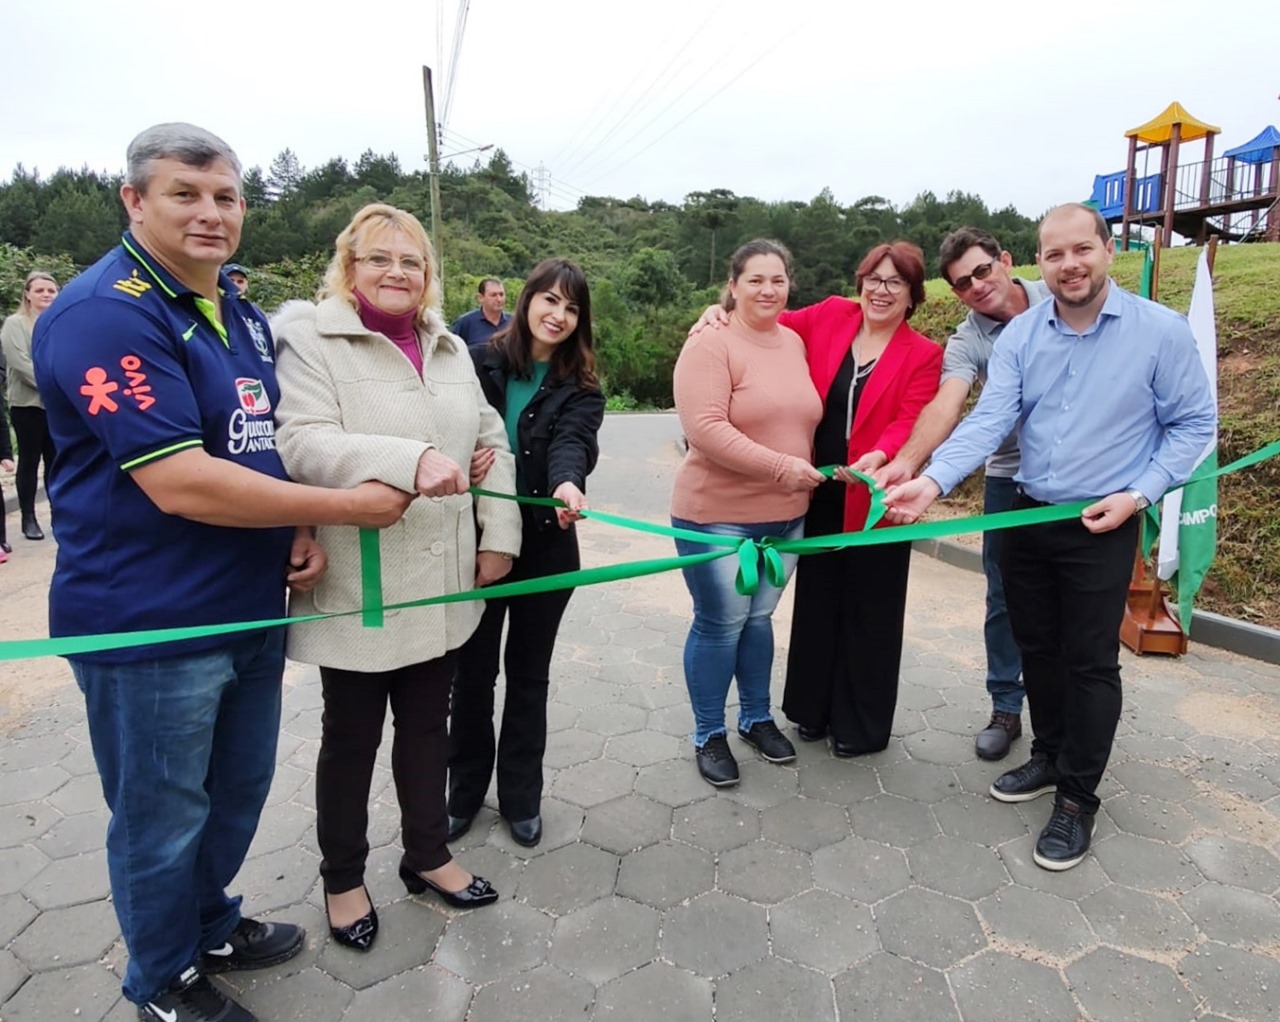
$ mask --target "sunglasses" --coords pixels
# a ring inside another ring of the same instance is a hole
[[[953,290],[958,293],[963,293],[970,289],[974,281],[981,281],[986,279],[992,274],[995,264],[1000,261],[998,255],[987,262],[975,267],[971,273],[957,278],[951,285]]]

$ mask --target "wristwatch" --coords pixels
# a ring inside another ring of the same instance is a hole
[[[1135,513],[1140,513],[1149,507],[1151,503],[1145,495],[1138,488],[1131,488],[1123,491],[1134,500],[1135,506]]]

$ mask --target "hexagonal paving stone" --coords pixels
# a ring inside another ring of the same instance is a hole
[[[658,1019],[668,1022],[705,1022],[712,1016],[712,984],[707,980],[663,963],[653,963],[610,982],[599,989],[591,1019],[595,1022],[653,1022]]]
[[[971,900],[983,897],[1008,884],[1011,880],[997,854],[991,848],[954,838],[940,836],[929,840],[907,851],[908,864],[914,877],[920,884],[937,892]]]
[[[1171,900],[1113,885],[1079,901],[1079,906],[1100,939],[1106,943],[1150,954],[1189,951],[1197,942],[1195,928],[1182,910]]]
[[[549,734],[544,759],[545,766],[552,769],[559,769],[599,759],[603,753],[605,742],[604,736],[592,732],[575,729],[566,729]]]
[[[1188,891],[1203,883],[1202,875],[1183,850],[1164,843],[1124,834],[1118,834],[1091,847],[1097,861],[1115,882],[1135,889],[1161,893],[1176,894]]]
[[[621,703],[611,705],[592,707],[581,711],[577,719],[576,727],[607,736],[618,735],[643,730],[649,713],[642,708]]]
[[[605,757],[636,767],[648,766],[671,759],[679,754],[681,746],[680,740],[657,731],[644,730],[620,735],[608,739],[605,750]]]
[[[666,635],[661,632],[645,627],[622,629],[614,632],[610,637],[610,643],[616,645],[634,650],[647,648],[666,644]]]
[[[1063,959],[1074,957],[1095,944],[1094,935],[1080,910],[1073,902],[1045,893],[1014,885],[1002,889],[978,902],[976,908],[997,942]],[[1052,920],[1052,925],[1046,925],[1046,920]]]
[[[850,809],[852,830],[861,837],[895,847],[906,848],[940,834],[939,828],[928,806],[893,795],[881,795]]]
[[[1259,802],[1265,801],[1280,793],[1280,788],[1271,773],[1274,763],[1268,768],[1244,767],[1216,761],[1206,761],[1198,765],[1191,774],[1191,778],[1216,790],[1229,792]]]
[[[760,827],[758,812],[728,799],[714,798],[683,807],[673,814],[673,838],[716,852],[722,852],[758,839]]]
[[[946,968],[986,947],[986,940],[979,921],[971,905],[924,890],[913,888],[893,896],[877,907],[876,914],[881,941],[886,951],[905,956],[937,968]]]
[[[96,773],[89,775],[84,775],[73,778],[48,797],[49,804],[65,815],[74,815],[78,813],[98,811],[105,807],[101,782]]]
[[[556,850],[531,861],[522,873],[516,893],[519,899],[539,908],[559,914],[566,913],[613,893],[619,866],[618,857],[586,844],[572,844]]]
[[[15,847],[28,842],[34,842],[53,826],[64,818],[61,814],[45,803],[38,801],[11,804],[0,808],[0,848]]]
[[[532,971],[487,985],[476,993],[470,1012],[472,1018],[489,1022],[578,1022],[586,1018],[595,996],[595,988],[586,981],[573,978],[550,966],[540,966]]]
[[[642,617],[626,613],[612,612],[592,617],[590,624],[593,630],[597,633],[619,631],[639,628],[646,622]]]
[[[20,845],[12,848],[0,850],[0,894],[15,893],[22,889],[45,869],[51,860],[36,848],[29,845]]]
[[[1001,845],[997,851],[1015,883],[1064,898],[1078,900],[1105,887],[1110,881],[1095,857],[1089,854],[1080,864],[1065,872],[1056,872],[1043,869],[1034,863],[1033,854],[1037,833]]]
[[[33,972],[97,961],[119,936],[120,928],[111,901],[105,899],[79,905],[45,911],[13,941],[12,949]]]
[[[5,1022],[47,1022],[51,1020],[74,1019],[78,1022],[96,1022],[104,1017],[120,998],[120,981],[107,969],[95,963],[67,969],[57,969],[32,976],[3,1006]],[[131,1017],[136,1019],[136,1013],[130,1012]]]
[[[56,860],[23,886],[23,894],[42,910],[97,900],[107,897],[110,891],[105,850]],[[0,860],[11,853],[0,853]]]
[[[717,791],[703,780],[692,762],[679,759],[643,768],[638,772],[635,782],[635,792],[666,805],[676,807],[711,798]]]
[[[1105,805],[1106,812],[1120,830],[1136,835],[1174,844],[1181,843],[1189,836],[1194,826],[1194,821],[1188,812],[1178,804],[1165,801],[1148,796],[1125,793],[1108,800]]]
[[[724,975],[766,956],[769,950],[766,913],[763,908],[719,892],[711,892],[684,905],[668,910],[663,917],[661,945],[661,955],[677,965],[704,976],[713,977]]]
[[[372,987],[394,976],[416,968],[430,959],[448,922],[443,913],[443,903],[433,896],[424,895],[422,904],[410,898],[378,906],[379,922],[378,940],[373,953],[359,954],[330,940],[323,930],[313,935],[325,942],[317,959],[318,968],[347,986],[359,990]]]
[[[261,1018],[274,1019],[294,1018],[306,1019],[310,1022],[339,1022],[356,994],[352,989],[317,968],[309,968],[284,979],[258,983],[236,992],[236,1000]]]
[[[1192,920],[1211,940],[1250,948],[1273,943],[1280,932],[1280,902],[1275,898],[1216,883],[1207,883],[1180,898],[1179,904]]]
[[[1197,999],[1203,998],[1204,1007],[1231,1018],[1271,1020],[1276,1016],[1277,993],[1280,989],[1280,961],[1210,942],[1181,960],[1179,968]]]
[[[722,890],[755,902],[772,903],[779,902],[813,887],[811,859],[807,853],[794,849],[764,841],[757,841],[728,851],[720,855],[717,886]]]
[[[460,915],[450,922],[436,950],[434,963],[476,984],[483,984],[530,969],[546,961],[553,920],[530,906],[509,900],[501,900],[490,907]]]
[[[930,763],[908,761],[885,767],[877,771],[883,789],[887,792],[920,802],[936,803],[958,793],[958,787],[954,772],[948,767]]]
[[[583,681],[560,684],[554,701],[566,705],[579,708],[614,704],[619,700],[622,690],[619,685],[598,681]],[[629,651],[626,658],[630,658]]]
[[[679,703],[649,712],[648,728],[684,741],[690,740],[695,730],[691,708],[685,703]]]
[[[739,970],[716,984],[716,1017],[723,1022],[733,1022],[762,1019],[802,1019],[808,1022],[835,1022],[835,1008],[831,984],[825,977],[799,965],[770,958]]]
[[[1026,827],[1022,819],[1005,804],[1000,803],[984,794],[959,794],[933,806],[933,814],[945,835],[992,847],[1025,835]]]
[[[1185,847],[1186,852],[1208,879],[1264,893],[1273,893],[1280,887],[1280,861],[1266,849],[1225,837],[1205,836],[1193,841]]]
[[[795,797],[761,811],[762,834],[766,839],[809,852],[849,837],[851,831],[847,815],[842,807],[813,798]]]
[[[1066,968],[1067,978],[1077,998],[1095,1022],[1167,1022],[1194,1017],[1196,1002],[1171,968],[1109,948],[1098,948]]]
[[[715,864],[711,853],[688,845],[667,841],[628,855],[622,859],[617,882],[618,894],[659,909],[669,908],[711,890],[715,884]]]
[[[620,855],[655,843],[670,837],[672,812],[670,807],[633,793],[587,810],[581,839],[608,851]]]
[[[635,664],[637,669],[643,668],[647,675],[644,680],[627,686],[622,694],[622,702],[651,712],[681,705],[688,709],[688,694],[682,680],[673,677],[665,681],[659,676],[664,673],[664,669]],[[690,711],[688,719],[690,723],[688,730],[692,730],[692,716]]]
[[[904,736],[902,740],[902,746],[912,759],[929,763],[954,766],[972,761],[974,756],[972,735],[959,736],[940,731],[928,730]]]
[[[232,884],[235,891],[243,896],[246,906],[255,914],[286,907],[304,899],[317,880],[319,869],[319,857],[298,845],[246,860]]]
[[[407,1005],[409,1014],[417,1022],[463,1022],[473,993],[466,983],[442,969],[428,965],[389,978],[356,994],[343,1018],[347,1022],[361,1022],[374,1019],[387,1020],[405,1018]]]
[[[7,948],[0,948],[0,1006],[29,979],[30,973],[27,967]]]
[[[875,769],[863,763],[827,756],[815,762],[804,762],[799,779],[800,794],[843,806],[853,807],[880,794],[881,790]]]
[[[610,760],[598,760],[575,765],[559,772],[549,788],[554,796],[586,808],[603,803],[632,791],[636,772],[633,767]]]
[[[552,936],[550,961],[570,975],[599,985],[653,960],[657,954],[660,914],[655,910],[618,896],[600,901],[562,917],[557,921]]]
[[[72,779],[71,774],[57,765],[34,766],[30,769],[9,771],[4,774],[4,783],[0,796],[0,805],[7,805],[50,799],[50,804],[62,811],[56,800],[49,798]],[[102,801],[100,783],[97,789],[99,805]]]
[[[882,952],[837,976],[834,982],[837,1006],[841,1019],[894,1020],[917,1022],[960,1022],[960,1016],[955,1006],[945,978],[941,973],[904,960],[895,955]]]
[[[80,745],[68,735],[58,733],[28,738],[15,737],[13,732],[7,732],[3,750],[0,754],[0,772],[8,775],[34,768],[45,767],[58,762]]]
[[[0,947],[8,945],[11,939],[23,930],[38,915],[38,910],[19,893],[0,895]]]
[[[774,954],[810,967],[830,976],[879,951],[880,945],[871,911],[865,906],[835,894],[814,890],[771,908],[769,918]]]
[[[994,951],[988,951],[950,972],[950,980],[963,1015],[966,1019],[989,1020],[1010,1018],[1069,1020],[1077,1017],[1075,1004],[1060,972],[1055,969]]]
[[[912,881],[904,853],[855,836],[833,845],[820,849],[813,853],[815,882],[821,887],[838,894],[843,894],[868,904],[873,904],[892,894],[908,887]]]
[[[1112,771],[1113,778],[1129,793],[1175,803],[1185,802],[1199,793],[1195,784],[1180,772],[1169,766],[1138,762],[1128,762],[1116,765]]]
[[[724,789],[718,794],[753,808],[762,809],[777,805],[796,796],[798,789],[798,771],[795,766],[772,764],[757,756],[752,748],[734,738],[735,752],[739,762],[741,780],[737,786]]]

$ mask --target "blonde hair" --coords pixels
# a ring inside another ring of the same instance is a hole
[[[439,309],[440,295],[433,248],[425,230],[419,220],[409,212],[381,203],[373,203],[361,208],[336,239],[334,253],[317,296],[321,300],[330,297],[341,297],[356,306],[353,284],[355,264],[359,250],[372,235],[385,231],[398,231],[418,246],[425,267],[425,284],[418,311],[417,324],[425,325],[428,309]]]
[[[50,273],[38,270],[33,270],[26,276],[23,287],[23,291],[18,310],[27,320],[32,321],[36,316],[32,309],[29,292],[31,284],[37,280],[46,280],[54,284],[55,288],[59,287],[58,282]]]

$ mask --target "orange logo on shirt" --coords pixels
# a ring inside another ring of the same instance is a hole
[[[81,394],[89,398],[88,414],[94,416],[104,410],[109,413],[117,412],[119,405],[109,395],[120,388],[116,382],[109,380],[105,369],[94,366],[85,371],[86,384],[80,387]]]
[[[146,411],[154,404],[156,399],[151,393],[152,389],[148,383],[146,374],[141,371],[142,364],[140,359],[133,355],[128,355],[121,359],[120,364],[126,375],[128,387],[123,390],[123,395],[131,397],[137,402],[140,410]]]

